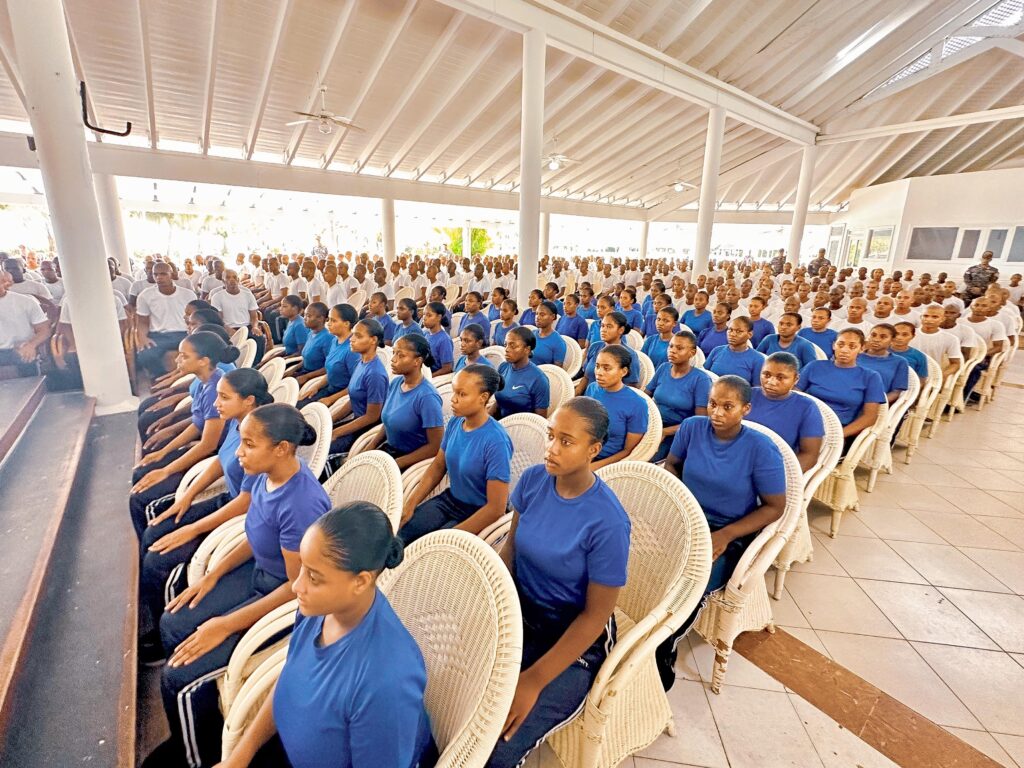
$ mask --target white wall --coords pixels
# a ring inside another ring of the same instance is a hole
[[[990,229],[1009,229],[1004,251],[992,263],[1006,279],[1011,273],[1024,271],[1024,262],[1007,263],[1006,259],[1016,227],[1024,227],[1024,169],[1007,169],[972,173],[913,178],[856,190],[852,193],[850,209],[833,220],[833,225],[846,224],[848,243],[850,235],[890,225],[894,228],[894,240],[887,260],[861,260],[860,264],[867,267],[881,266],[888,270],[912,268],[917,273],[946,271],[951,277],[959,278],[965,269],[975,263],[986,248]],[[980,238],[971,258],[958,258],[962,230],[957,239],[952,260],[929,261],[906,259],[914,227],[955,227],[963,229],[981,229]]]

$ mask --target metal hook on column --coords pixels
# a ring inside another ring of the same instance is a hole
[[[90,129],[95,132],[103,134],[124,137],[130,135],[132,128],[132,123],[126,120],[126,128],[122,131],[117,131],[105,129],[91,123],[88,114],[86,85],[84,81],[80,81],[80,90],[82,106],[83,123]]]

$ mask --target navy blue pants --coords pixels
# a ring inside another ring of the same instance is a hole
[[[137,365],[155,377],[169,372],[164,357],[169,352],[176,352],[180,343],[187,335],[184,331],[179,332],[153,332],[149,333],[149,339],[154,342],[155,346],[141,350],[137,354]]]
[[[988,369],[991,362],[991,358],[987,357],[973,368],[966,379],[963,396],[965,404],[975,388],[983,373]]]
[[[15,349],[0,349],[0,366],[12,366],[16,368],[18,378],[19,377],[39,376],[39,366],[37,361],[33,360],[27,363],[25,363]]]
[[[161,693],[172,739],[182,741],[190,767],[211,766],[220,761],[223,720],[219,707],[216,678],[225,671],[232,652],[240,640],[243,633],[237,633],[227,638],[223,643],[191,664],[179,667],[164,666],[161,678]],[[176,647],[194,633],[201,624],[212,618],[228,614],[265,596],[285,582],[259,568],[250,560],[221,579],[214,588],[195,609],[185,607],[174,614],[165,611],[160,621],[160,636],[166,655],[170,658]]]
[[[173,473],[162,481],[139,493],[132,493],[129,497],[129,508],[133,527],[140,542],[149,520],[155,515],[150,511],[147,515],[147,509],[153,503],[167,496],[175,493],[185,473]],[[187,452],[188,447],[182,447],[170,452],[161,460],[140,468],[134,469],[132,479],[133,485],[152,470],[164,467],[183,455]]]
[[[417,506],[411,519],[401,529],[398,535],[406,545],[431,532],[454,527],[474,514],[480,508],[475,504],[468,504],[457,499],[449,488],[437,495],[423,502]]]

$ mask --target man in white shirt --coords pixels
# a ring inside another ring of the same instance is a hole
[[[154,285],[141,292],[137,299],[137,327],[139,343],[138,364],[156,378],[170,369],[174,356],[181,341],[186,335],[185,308],[188,303],[196,299],[196,293],[173,284],[170,264],[158,263],[153,266]]]
[[[306,261],[301,266],[300,273],[301,277],[307,281],[306,298],[308,303],[319,302],[323,303],[326,302],[328,287],[326,281],[317,276],[317,271],[315,263],[311,261]]]
[[[942,330],[950,333],[958,339],[961,351],[965,359],[969,356],[969,351],[981,343],[980,339],[968,325],[960,321],[961,311],[957,303],[947,302],[943,307],[943,320],[940,326]]]
[[[469,281],[467,287],[467,293],[474,291],[478,292],[481,296],[485,297],[490,293],[491,287],[491,281],[484,275],[484,266],[478,263],[475,267],[472,278]]]
[[[933,359],[942,367],[944,381],[948,376],[957,374],[963,363],[963,356],[961,351],[959,339],[952,334],[940,329],[944,316],[943,308],[937,305],[928,305],[920,318],[920,328],[910,342],[910,346],[919,350]]]
[[[11,280],[8,290],[13,293],[18,293],[39,299],[44,305],[54,305],[52,296],[48,288],[40,281],[26,279],[24,267],[20,260],[12,258],[3,259],[2,267]]]
[[[31,376],[38,375],[36,360],[38,348],[46,342],[50,334],[50,326],[46,316],[38,302],[33,297],[9,291],[12,281],[11,275],[0,271],[0,366],[13,366],[19,376]]]
[[[891,322],[910,322],[917,328],[920,324],[918,310],[913,307],[913,295],[910,291],[902,290],[896,295],[895,306]]]
[[[58,276],[54,262],[49,260],[44,260],[40,266],[40,274],[43,279],[43,283],[49,291],[54,302],[58,304],[62,302],[65,294],[65,288],[62,280]]]
[[[960,320],[974,331],[980,339],[986,346],[986,358],[974,368],[968,376],[964,390],[964,397],[968,398],[972,393],[983,372],[988,369],[993,355],[1001,351],[1006,346],[1007,338],[1004,327],[1002,323],[988,316],[990,309],[990,299],[986,296],[980,296],[972,301],[969,309],[971,314],[965,320]]]
[[[858,328],[867,336],[876,323],[865,319],[865,315],[867,310],[867,301],[863,297],[850,300],[847,306],[847,313],[846,318],[840,319],[834,319],[830,326],[832,329],[840,332],[845,329],[850,328]]]
[[[427,277],[419,272],[419,268],[416,262],[411,262],[408,267],[409,273],[409,277],[407,287],[411,288],[413,292],[413,298],[419,306],[428,296],[428,291],[430,287],[430,282]]]
[[[202,280],[200,287],[200,291],[202,295],[208,298],[216,288],[223,287],[223,283],[224,263],[219,259],[215,259],[209,264],[210,274]]]
[[[262,358],[266,343],[261,326],[258,321],[258,303],[250,290],[241,286],[238,274],[233,270],[225,270],[224,275],[224,288],[218,291],[211,297],[210,302],[214,308],[220,311],[225,325],[234,330],[244,327],[248,329],[250,336],[256,342],[257,352],[254,362],[254,367]]]
[[[387,311],[393,309],[394,301],[394,289],[388,280],[388,274],[386,268],[380,267],[375,270],[373,279],[374,285],[372,291],[368,292],[367,299],[371,298],[374,293],[383,293],[387,300]]]

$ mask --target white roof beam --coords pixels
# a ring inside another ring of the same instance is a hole
[[[998,134],[993,141],[991,135],[994,129],[1000,126],[994,122],[981,131],[972,139],[961,147],[957,148],[952,156],[946,159],[936,170],[936,175],[943,174],[957,174],[972,166],[1005,138],[1005,134]]]
[[[360,172],[368,163],[409,102],[417,93],[422,83],[445,52],[467,17],[456,10],[443,33],[435,42],[429,54],[421,62],[417,70],[408,81],[401,95],[361,153],[356,163],[355,172]]]
[[[158,136],[156,120],[151,54],[149,39],[148,24],[147,0],[137,0],[137,6],[139,29],[142,69],[144,88],[146,95],[146,104],[150,145],[154,150],[157,146]]]
[[[1005,160],[1024,149],[1024,127],[1019,129],[1003,140],[1007,145],[1006,149],[1001,150],[997,146],[998,153],[988,163],[988,167],[996,167]]]
[[[27,113],[28,107],[13,55],[5,42],[0,37],[0,64],[5,72],[19,100]]]
[[[260,87],[258,93],[257,106],[250,125],[244,149],[245,159],[250,160],[254,153],[259,133],[265,113],[274,71],[283,47],[284,34],[293,0],[279,0],[278,13],[276,17]]]
[[[370,66],[359,93],[353,103],[354,105],[349,116],[351,120],[355,121],[364,102],[381,72],[401,35],[405,30],[419,0],[407,0],[401,14],[393,25],[375,60]],[[322,169],[328,168],[333,161],[348,132],[346,128],[340,128],[321,160],[320,164]]]
[[[322,56],[317,70],[319,81],[314,83],[302,111],[312,114],[319,104],[320,90],[328,75],[350,21],[358,4],[358,0],[348,0],[342,8],[330,38]],[[309,124],[305,122],[294,127],[284,153],[284,162],[289,165],[294,161]]]
[[[694,0],[691,4],[671,26],[667,28],[659,38],[657,48],[663,51],[682,36],[691,26],[701,14],[711,6],[714,0]]]
[[[800,144],[812,143],[817,130],[815,126],[725,83],[680,62],[672,57],[592,20],[553,0],[475,0],[439,0],[447,5],[521,32],[530,28],[544,29],[551,46],[683,99],[707,107],[721,105],[733,118]]]
[[[896,124],[861,129],[832,134],[822,134],[817,141],[818,145],[826,145],[892,136],[902,134],[999,121],[1024,117],[1024,105],[1007,107]]]
[[[205,156],[209,153],[213,102],[215,90],[216,68],[216,63],[219,40],[222,0],[211,0],[211,27],[207,49],[207,75],[204,96],[202,119],[202,133],[200,138],[201,153]]]

